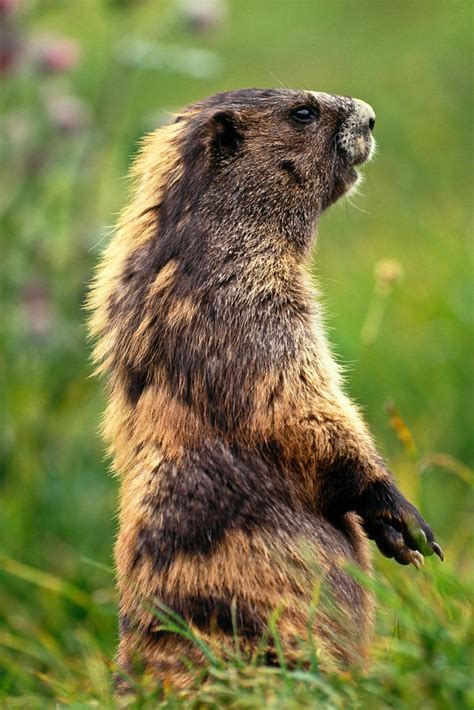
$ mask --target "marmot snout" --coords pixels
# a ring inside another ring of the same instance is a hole
[[[375,142],[372,135],[372,131],[375,125],[375,113],[371,106],[365,102],[357,99],[353,99],[353,110],[343,122],[337,136],[337,143],[341,151],[345,152],[354,165],[359,165],[367,161],[372,157],[375,147]]]

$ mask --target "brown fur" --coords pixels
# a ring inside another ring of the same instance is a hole
[[[403,530],[404,510],[414,515],[391,481],[357,409],[342,392],[340,375],[327,346],[318,298],[306,274],[306,263],[319,213],[346,191],[355,178],[354,165],[366,159],[372,142],[366,116],[351,99],[304,92],[249,90],[214,96],[187,109],[177,122],[147,137],[133,169],[134,190],[100,266],[89,298],[91,334],[97,339],[95,358],[99,372],[109,375],[109,400],[103,431],[121,482],[120,525],[116,554],[122,623],[119,664],[125,673],[131,671],[135,656],[154,676],[180,684],[190,679],[181,655],[201,664],[200,652],[182,638],[162,632],[150,606],[157,601],[178,612],[211,643],[230,643],[233,608],[243,648],[254,652],[267,631],[268,616],[279,608],[278,629],[289,658],[297,658],[299,642],[307,635],[308,610],[320,590],[312,624],[324,666],[364,659],[372,621],[372,598],[343,568],[348,562],[370,571],[367,543],[357,513],[385,553],[405,563],[414,559]],[[311,125],[300,124],[291,113],[301,104],[315,109]],[[271,663],[271,638],[266,652]]]

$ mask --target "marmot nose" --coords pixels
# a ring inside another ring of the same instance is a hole
[[[361,100],[357,99],[353,99],[355,112],[359,120],[362,127],[367,128],[372,131],[375,125],[375,121],[376,117],[375,113],[372,107],[367,103]]]

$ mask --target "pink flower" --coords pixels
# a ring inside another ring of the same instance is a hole
[[[86,104],[80,99],[73,95],[54,95],[47,98],[46,108],[48,116],[51,122],[60,133],[69,135],[80,132],[84,128],[90,123],[90,113]]]
[[[6,74],[14,70],[18,64],[22,54],[23,43],[15,31],[2,31],[2,27],[0,27],[0,74]]]
[[[77,65],[80,57],[80,47],[78,42],[70,38],[65,37],[43,36],[33,41],[33,57],[40,69],[46,73],[59,73],[71,70]]]
[[[19,0],[0,0],[0,17],[4,17],[14,12],[18,7],[20,3]]]
[[[200,33],[209,33],[217,29],[224,24],[227,16],[227,9],[225,0],[181,0],[178,4],[179,12],[186,26],[191,32]]]
[[[28,332],[33,336],[40,338],[45,338],[49,336],[53,330],[55,317],[47,283],[37,280],[29,280],[24,284],[22,298],[22,303],[24,312],[25,324]]]

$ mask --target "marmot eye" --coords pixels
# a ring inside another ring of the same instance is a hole
[[[317,117],[316,111],[310,106],[301,106],[293,110],[291,115],[294,120],[301,123],[310,123],[316,119]]]

